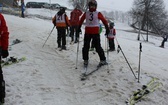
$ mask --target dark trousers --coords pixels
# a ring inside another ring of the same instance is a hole
[[[3,77],[3,73],[1,65],[1,53],[0,55],[0,102],[2,102],[2,101],[5,97],[5,82]]]
[[[167,40],[167,38],[164,38],[161,44],[161,47],[164,47],[164,45]]]
[[[114,39],[108,39],[109,41],[109,46],[110,50],[115,50],[115,46]]]
[[[85,34],[84,37],[84,46],[82,50],[83,58],[83,60],[89,60],[89,51],[91,39],[93,42],[97,53],[98,53],[100,60],[106,60],[106,58],[103,50],[101,46],[100,39],[100,35],[99,34],[93,35]]]
[[[60,27],[62,28],[58,27],[57,30],[57,39],[58,47],[65,46],[66,44],[66,28],[64,28]]]
[[[70,31],[70,35],[72,40],[70,41],[74,41],[74,32],[75,34],[75,41],[78,41],[79,36],[78,27],[79,26],[71,26]]]
[[[23,17],[26,17],[24,15],[24,11],[21,12],[21,17],[25,18]]]

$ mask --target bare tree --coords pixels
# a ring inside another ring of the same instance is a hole
[[[139,26],[138,25],[137,23],[140,23],[141,29],[145,31],[147,31],[147,35],[148,35],[148,31],[150,31],[154,32],[158,34],[161,34],[164,29],[168,22],[167,21],[168,16],[166,10],[165,12],[165,8],[164,1],[162,0],[134,0],[133,7],[131,11],[130,10],[131,15],[134,20],[133,24],[131,25],[135,27]],[[147,40],[148,42],[148,39]]]
[[[88,7],[88,5],[87,5],[90,0],[69,0],[69,2],[75,9],[76,6],[80,7],[81,10],[86,11]]]

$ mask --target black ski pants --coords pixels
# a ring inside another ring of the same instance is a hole
[[[115,46],[114,39],[108,39],[109,41],[109,46],[110,50],[115,50]]]
[[[61,47],[66,45],[66,27],[57,27],[57,39],[58,47]]]
[[[70,41],[74,41],[74,32],[75,34],[75,41],[78,41],[79,35],[78,27],[80,26],[71,26],[70,31],[70,35],[72,40]]]
[[[89,51],[91,39],[93,41],[94,45],[95,48],[97,53],[98,53],[100,60],[106,60],[106,58],[104,52],[104,51],[101,46],[100,39],[100,35],[98,34],[90,35],[92,34],[85,34],[84,37],[84,46],[82,50],[83,58],[83,60],[89,60]]]

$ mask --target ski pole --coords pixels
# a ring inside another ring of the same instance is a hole
[[[76,35],[77,39],[77,48],[76,61],[76,68],[74,69],[77,69],[78,58],[79,48],[79,41],[80,37],[79,33],[80,35],[79,30],[79,26],[77,26],[77,30],[76,33],[77,31],[79,36],[77,37]]]
[[[53,31],[55,26],[54,25],[50,33],[45,41],[45,42],[42,47],[43,48],[49,37]]]
[[[108,50],[106,48],[107,48],[106,44],[107,46],[106,42],[107,43],[106,39],[106,35],[105,38],[105,50]]]
[[[79,39],[80,35],[77,40],[78,40],[77,46],[77,50],[76,59],[76,70],[77,68],[78,57],[79,47]]]
[[[68,40],[67,38],[68,48],[69,46],[70,33],[69,29],[67,29],[67,34]]]
[[[129,67],[133,74],[136,80],[138,78],[136,77],[134,72],[133,71],[133,70],[126,57],[121,47],[118,42],[117,37],[115,38],[118,45],[118,47],[119,51],[121,51]],[[118,53],[119,53],[120,52],[118,52]]]
[[[107,73],[109,73],[109,49],[108,51],[109,41],[107,37],[106,39],[107,47],[106,45],[107,49],[107,59],[108,63],[107,68]]]
[[[140,66],[141,56],[142,48],[142,44],[140,42],[139,51],[139,60],[138,73],[138,81],[139,83],[140,73]]]

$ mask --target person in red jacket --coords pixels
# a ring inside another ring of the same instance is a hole
[[[79,24],[79,19],[82,14],[82,11],[80,10],[78,4],[75,9],[71,12],[70,17],[70,23],[71,25],[70,30],[71,42],[73,42],[74,40],[74,33],[75,31],[75,43],[77,43],[79,38],[79,34],[78,30]]]
[[[107,37],[108,39],[109,47],[109,51],[115,51],[115,45],[114,40],[116,33],[116,31],[114,27],[114,23],[112,22],[109,23],[110,28],[109,26],[110,32]]]
[[[94,0],[92,0],[88,3],[89,11],[86,11],[82,16],[80,20],[79,25],[80,27],[78,28],[81,28],[81,26],[85,19],[86,19],[85,29],[84,40],[84,45],[82,51],[83,58],[84,62],[84,65],[88,65],[89,55],[88,56],[90,45],[91,40],[93,40],[94,45],[97,53],[98,53],[100,60],[99,66],[104,65],[106,65],[107,64],[106,59],[104,52],[104,51],[101,46],[100,40],[99,27],[99,20],[101,20],[105,27],[106,31],[105,35],[109,33],[109,29],[107,20],[104,17],[101,12],[99,12],[95,9],[97,9],[97,2]]]
[[[3,77],[3,73],[1,65],[1,57],[4,58],[5,58],[9,55],[8,50],[9,41],[8,43],[9,36],[8,27],[6,26],[6,22],[3,15],[1,13],[0,15],[0,57],[1,55],[0,60],[0,104],[4,103],[5,93],[5,82]]]

